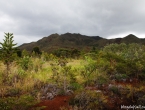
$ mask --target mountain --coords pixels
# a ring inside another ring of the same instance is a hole
[[[38,47],[43,51],[50,52],[57,49],[61,48],[70,49],[74,49],[83,50],[85,51],[92,48],[94,46],[98,48],[100,48],[108,44],[115,43],[127,43],[125,44],[134,43],[145,44],[145,39],[141,39],[132,34],[128,34],[130,35],[124,37],[124,38],[107,39],[97,36],[89,36],[73,33],[75,34],[70,33],[66,33],[61,35],[57,34],[53,34],[47,37],[45,37],[41,39],[36,42],[26,43],[19,46],[19,49],[23,50],[24,49],[31,51],[34,47]]]

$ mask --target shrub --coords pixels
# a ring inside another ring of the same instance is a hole
[[[21,68],[25,70],[29,70],[27,69],[32,68],[32,62],[29,56],[23,56],[25,57],[21,58],[19,62],[18,62]]]
[[[69,87],[69,88],[73,90],[77,90],[82,88],[82,85],[76,82],[75,83],[71,83]]]
[[[70,99],[69,104],[75,107],[76,105],[79,109],[80,110],[94,110],[103,109],[104,107],[105,102],[106,104],[106,99],[101,92],[97,92],[88,90],[82,90],[78,92],[75,97],[74,97]]]
[[[20,88],[12,88],[8,90],[7,93],[9,96],[15,96],[19,95],[21,91]]]
[[[120,93],[118,87],[114,86],[113,86],[109,88],[111,92],[112,91],[114,94],[118,94],[119,96]]]
[[[0,110],[27,110],[31,107],[37,103],[38,103],[32,96],[28,95],[24,95],[20,97],[12,97],[4,98],[0,99]]]

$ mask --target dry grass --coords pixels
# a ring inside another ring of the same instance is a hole
[[[69,64],[66,65],[69,65],[73,67],[74,68],[79,68],[83,66],[81,64],[82,60],[73,60],[67,63]]]
[[[50,61],[42,62],[42,60],[37,58],[32,58],[33,68],[27,70],[23,70],[18,64],[14,62],[11,66],[11,71],[8,77],[9,77],[10,82],[12,82],[12,86],[11,84],[9,87],[2,83],[2,73],[3,75],[5,70],[5,66],[1,61],[0,64],[0,69],[1,67],[0,74],[0,94],[2,97],[6,94],[7,90],[13,89],[16,90],[18,89],[22,92],[19,94],[28,93],[34,90],[34,87],[36,84],[39,85],[39,82],[49,83],[50,82],[54,82],[52,78],[52,68],[50,64],[53,63],[57,62],[57,59],[55,60]],[[71,66],[71,69],[76,76],[77,82],[81,84],[82,83],[84,82],[83,78],[80,75],[80,70],[83,66],[82,64],[82,60],[73,60],[67,59],[68,63],[67,62],[67,66]],[[61,75],[62,70],[61,66],[58,65],[59,70],[58,71],[60,74]],[[18,76],[19,77],[15,82],[14,78]],[[35,70],[38,68],[38,71]],[[41,84],[40,85],[41,87]]]

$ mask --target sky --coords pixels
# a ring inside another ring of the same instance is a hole
[[[3,42],[4,37],[4,33],[10,32],[14,34],[14,41],[20,45],[26,43],[33,42],[55,33],[61,34],[70,33],[79,33],[83,35],[94,36],[99,36],[105,38],[113,38],[124,37],[129,34],[133,34],[140,38],[145,38],[145,0],[40,0],[0,0],[0,42]]]

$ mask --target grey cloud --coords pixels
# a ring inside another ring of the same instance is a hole
[[[26,41],[32,41],[35,39],[41,38],[47,36],[51,34],[56,33],[62,34],[67,32],[78,33],[89,35],[98,35],[104,37],[126,33],[132,32],[136,33],[140,33],[145,35],[145,29],[144,24],[145,26],[144,18],[145,20],[145,14],[144,16],[145,10],[144,5],[145,1],[143,0],[134,1],[130,0],[74,0],[44,0],[40,1],[36,0],[28,0],[30,1],[21,0],[15,1],[17,0],[1,0],[0,3],[0,26],[1,30],[0,31],[0,35],[3,36],[1,33],[9,31],[13,32],[16,36],[20,36],[21,38],[30,39]],[[21,40],[16,40],[19,41]]]

